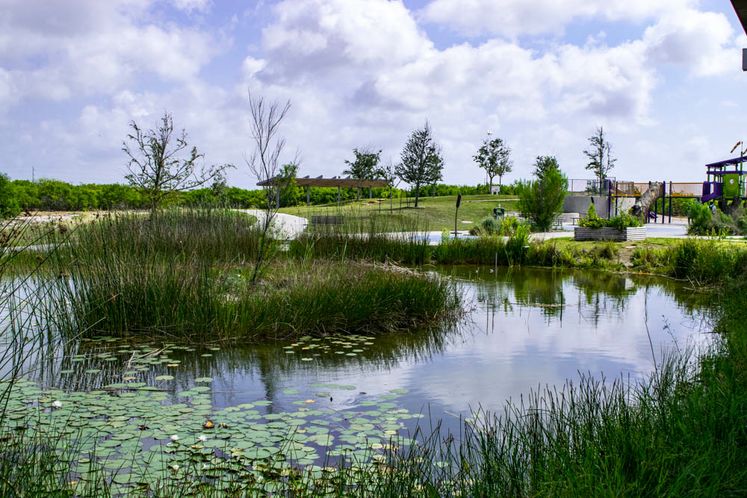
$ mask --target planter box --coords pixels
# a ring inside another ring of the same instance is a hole
[[[574,240],[579,241],[601,240],[614,241],[637,241],[646,239],[646,227],[641,227],[627,228],[623,230],[619,230],[611,227],[597,228],[574,227]]]

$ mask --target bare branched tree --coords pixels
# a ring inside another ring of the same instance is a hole
[[[275,102],[267,103],[263,97],[256,97],[249,91],[249,100],[251,119],[250,125],[254,144],[254,151],[246,162],[251,172],[262,185],[265,193],[262,200],[262,207],[263,215],[259,221],[260,239],[251,281],[255,283],[266,261],[271,234],[270,230],[278,209],[280,192],[284,185],[278,175],[281,163],[280,158],[285,147],[285,138],[278,136],[279,126],[291,108],[290,100],[282,104]]]
[[[129,158],[127,167],[129,172],[125,177],[130,185],[140,190],[146,198],[153,215],[162,204],[165,199],[174,193],[198,188],[212,182],[224,180],[224,171],[235,166],[228,164],[208,167],[198,167],[198,161],[204,158],[204,154],[198,153],[197,148],[188,144],[185,130],[175,137],[172,115],[165,111],[157,129],[143,130],[133,120],[130,124],[132,131],[127,137],[132,146],[125,141],[122,148]]]

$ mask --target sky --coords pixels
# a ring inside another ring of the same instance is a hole
[[[165,111],[172,114],[176,128],[186,129],[190,142],[205,154],[205,165],[234,163],[228,183],[249,188],[256,182],[245,163],[253,151],[249,122],[248,92],[271,101],[291,101],[291,109],[279,130],[286,141],[287,160],[301,158],[300,176],[341,175],[354,148],[380,150],[384,163],[396,163],[410,133],[428,121],[445,158],[444,182],[473,185],[486,179],[472,158],[486,136],[502,138],[512,149],[513,171],[505,180],[529,177],[537,155],[555,155],[568,178],[590,178],[583,152],[596,128],[602,125],[618,160],[612,174],[622,180],[703,181],[705,163],[727,158],[734,143],[747,137],[747,74],[741,71],[741,51],[747,40],[728,0],[293,0],[271,1],[203,0],[0,0],[0,171],[16,179],[51,177],[75,183],[125,182],[126,158],[121,149],[131,120],[143,128],[153,128]]]

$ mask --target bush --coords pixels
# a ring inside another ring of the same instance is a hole
[[[600,218],[597,214],[594,205],[591,204],[587,213],[587,216],[579,220],[579,225],[588,228],[599,228],[608,227],[623,230],[627,228],[638,227],[642,226],[641,222],[638,218],[627,213],[623,213],[609,219]]]
[[[487,236],[492,236],[494,235],[510,237],[516,234],[517,230],[524,225],[518,218],[512,216],[508,216],[501,219],[496,219],[492,217],[486,217],[470,230],[470,235]]]
[[[739,207],[733,210],[731,215],[724,213],[714,205],[708,205],[697,203],[692,203],[688,209],[688,217],[690,221],[688,233],[695,235],[714,236],[719,236],[745,234],[747,233],[747,215],[743,207]]]

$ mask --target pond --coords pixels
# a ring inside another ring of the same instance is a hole
[[[411,434],[417,425],[442,419],[445,428],[458,431],[462,420],[478,409],[499,411],[507,401],[547,385],[560,386],[586,372],[598,377],[638,379],[649,374],[668,351],[702,347],[710,343],[707,296],[670,280],[584,271],[556,271],[533,269],[468,268],[438,268],[463,290],[468,314],[456,327],[379,336],[336,336],[320,339],[308,337],[260,347],[212,344],[206,347],[138,341],[128,343],[106,338],[43,348],[45,353],[28,358],[26,379],[15,387],[7,423],[16,425],[33,413],[41,416],[41,427],[62,427],[70,437],[83,431],[99,443],[98,450],[122,469],[121,455],[140,452],[151,455],[132,464],[131,473],[146,473],[153,450],[186,449],[179,441],[193,442],[208,459],[225,454],[250,458],[268,458],[279,453],[293,453],[296,463],[311,464],[355,450],[382,450],[390,437]],[[179,451],[157,452],[159,468],[178,460]],[[97,444],[80,447],[88,455]]]

